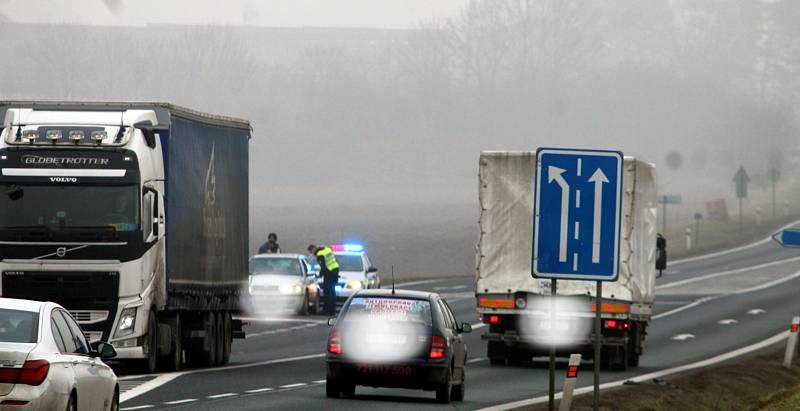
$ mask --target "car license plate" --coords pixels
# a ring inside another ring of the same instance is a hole
[[[360,364],[356,366],[357,373],[366,374],[378,374],[391,375],[406,376],[411,375],[413,370],[410,366],[379,365],[368,365]]]
[[[368,334],[366,340],[369,344],[386,345],[402,345],[406,344],[407,338],[405,335],[379,334]]]

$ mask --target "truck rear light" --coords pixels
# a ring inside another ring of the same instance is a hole
[[[49,362],[45,360],[35,360],[31,361],[26,361],[22,368],[6,368],[0,369],[0,383],[9,384],[22,384],[34,386],[40,385],[46,378],[49,372]]]
[[[333,330],[329,336],[328,345],[328,352],[337,355],[341,355],[343,351],[341,344],[341,333],[337,330]]]
[[[611,319],[613,320],[606,320],[605,323],[605,329],[620,330],[628,330],[630,326],[630,325],[628,321],[616,320]]]
[[[433,335],[431,341],[431,346],[429,356],[430,359],[440,359],[444,358],[445,354],[446,342],[443,336]]]
[[[503,299],[482,297],[479,300],[479,307],[498,308],[512,309],[515,307],[515,303],[513,299]]]
[[[488,324],[495,325],[500,324],[500,317],[497,315],[484,315],[482,318],[483,322]]]

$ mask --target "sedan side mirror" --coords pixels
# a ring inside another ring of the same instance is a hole
[[[462,332],[460,333],[470,333],[472,332],[472,328],[471,324],[467,323],[462,323],[460,331]]]
[[[109,359],[116,357],[117,353],[114,347],[110,344],[106,342],[102,341],[98,341],[91,344],[92,351],[90,356],[94,358]]]

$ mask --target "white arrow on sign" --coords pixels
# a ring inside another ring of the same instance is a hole
[[[562,263],[567,261],[567,249],[568,223],[570,200],[570,194],[569,185],[562,175],[567,170],[552,166],[548,166],[548,183],[552,183],[554,180],[559,185],[562,191],[561,214],[561,221],[559,260]]]
[[[672,337],[672,340],[683,341],[697,338],[692,334],[679,334]]]
[[[588,181],[595,185],[593,237],[592,262],[596,264],[600,262],[600,245],[602,222],[602,209],[603,187],[603,183],[609,183],[608,179],[601,169],[598,168]]]

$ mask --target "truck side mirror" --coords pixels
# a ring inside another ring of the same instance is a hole
[[[656,270],[662,271],[667,268],[667,242],[666,238],[662,235],[658,233],[656,241]],[[662,276],[660,272],[659,277]]]

